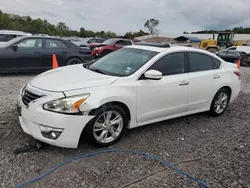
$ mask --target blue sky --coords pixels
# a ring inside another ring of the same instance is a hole
[[[86,29],[112,31],[122,34],[128,31],[136,31],[142,29],[144,24],[147,19],[152,18],[158,19],[160,22],[158,29],[164,33],[179,33],[185,31],[193,31],[207,29],[220,29],[231,28],[237,26],[250,26],[250,0],[52,0],[0,0],[1,7],[0,9],[5,12],[23,15],[28,15],[34,18],[39,17],[45,19],[54,24],[60,21],[64,22],[72,29],[78,29],[83,26]]]

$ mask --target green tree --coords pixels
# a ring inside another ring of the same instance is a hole
[[[147,28],[149,30],[150,34],[152,34],[156,33],[156,28],[159,24],[159,20],[157,20],[153,18],[152,18],[148,20],[144,23],[144,28]]]
[[[79,36],[82,37],[86,37],[86,30],[82,27],[80,28],[80,32]]]
[[[142,36],[148,35],[150,33],[145,32],[142,30],[141,30],[137,32],[128,32],[123,36],[126,38],[131,39]]]

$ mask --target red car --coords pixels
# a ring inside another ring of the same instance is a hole
[[[106,55],[110,53],[111,52],[115,51],[124,47],[125,46],[132,45],[136,43],[132,40],[128,39],[112,38],[107,40],[102,43],[98,44],[91,44],[88,46],[92,49],[91,53],[93,57],[94,58],[98,58]]]

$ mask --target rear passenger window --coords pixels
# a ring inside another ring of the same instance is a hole
[[[46,39],[45,44],[45,48],[55,48],[59,49],[63,48],[67,48],[67,47],[62,41],[53,39]]]
[[[123,43],[123,45],[132,45],[132,42],[127,40],[124,40]]]
[[[161,72],[162,72],[163,76],[169,75],[180,74],[185,72],[185,57],[184,53],[180,53],[175,53],[167,55],[163,57],[159,60],[153,65],[152,65],[150,69],[157,70]]]
[[[216,69],[220,68],[221,62],[218,60],[214,58],[212,58],[213,62],[213,69]]]
[[[213,62],[210,56],[206,55],[206,54],[191,52],[187,53],[189,54],[189,72],[194,72],[201,71],[212,70],[213,68]]]

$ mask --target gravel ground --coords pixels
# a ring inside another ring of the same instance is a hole
[[[200,157],[215,147],[226,139],[249,127],[250,121],[250,68],[242,68],[242,91],[238,99],[230,105],[224,115],[217,118],[210,117],[205,113],[180,118],[150,125],[128,131],[120,142],[114,146],[117,148],[141,151],[157,156],[170,163],[186,159]],[[10,75],[8,76],[2,76],[0,80],[0,154],[0,187],[6,188],[11,187],[35,177],[47,171],[63,161],[82,154],[101,151],[83,142],[78,149],[64,149],[46,145],[43,145],[39,151],[36,151],[36,141],[29,136],[23,133],[19,125],[16,110],[15,101],[19,88],[26,82],[34,76],[32,75]],[[41,180],[26,186],[27,187],[65,188],[78,187],[84,188],[115,187],[119,187],[129,182],[146,175],[164,167],[158,162],[135,154],[113,153],[109,153],[75,161],[64,166],[55,171],[49,176]],[[244,188],[250,187],[250,131],[238,136],[234,139],[228,142],[205,158],[201,160],[193,162],[180,164],[178,167],[184,171],[206,181],[211,187],[226,188]],[[168,169],[129,186],[129,188],[146,187],[174,187],[199,187],[199,185],[193,181],[180,175],[171,169]]]

